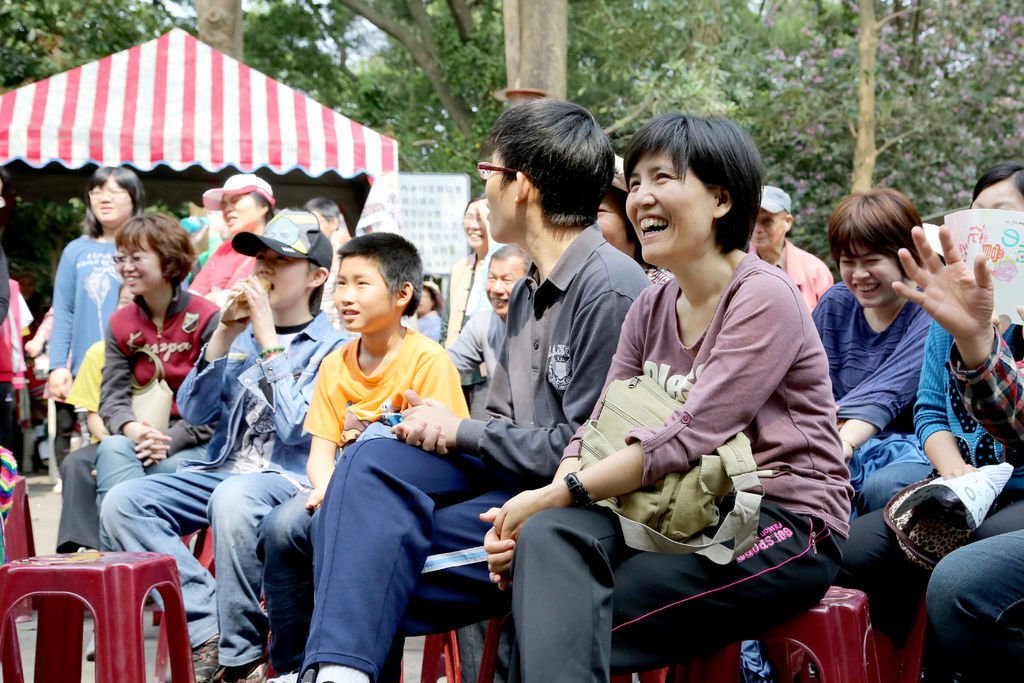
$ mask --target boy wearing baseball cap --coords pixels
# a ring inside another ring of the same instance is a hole
[[[258,680],[265,672],[262,656],[268,622],[260,606],[262,567],[255,553],[257,526],[267,512],[309,484],[305,472],[311,439],[302,427],[321,361],[342,342],[319,307],[332,256],[330,244],[311,213],[284,211],[268,223],[262,234],[241,233],[231,241],[236,251],[256,259],[251,276],[236,283],[228,293],[230,303],[199,360],[181,386],[177,398],[180,413],[191,425],[218,423],[204,460],[185,462],[177,473],[153,476],[115,486],[105,498],[101,512],[101,545],[104,550],[149,551],[172,555],[177,561],[187,616],[197,681],[209,681],[222,666],[224,681]],[[208,526],[213,530],[217,574],[216,579],[200,565],[179,538]]]

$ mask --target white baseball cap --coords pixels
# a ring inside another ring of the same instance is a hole
[[[774,186],[766,185],[762,188],[761,208],[772,213],[779,213],[784,211],[788,214],[792,212],[790,196],[780,188]]]
[[[222,210],[222,200],[225,195],[234,195],[256,193],[262,196],[274,207],[275,201],[272,188],[268,182],[253,174],[237,174],[228,178],[223,187],[209,190],[204,193],[202,198],[204,207],[209,210],[218,211]]]

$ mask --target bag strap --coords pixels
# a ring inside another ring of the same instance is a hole
[[[763,487],[760,482],[748,438],[741,432],[717,449],[720,463],[730,477],[736,490],[734,505],[711,538],[704,534],[699,534],[695,540],[684,542],[674,541],[642,523],[627,518],[617,513],[625,542],[629,547],[640,550],[673,554],[700,554],[720,565],[727,564],[750,549],[756,539],[757,528],[760,520],[760,507],[763,496]]]
[[[165,379],[165,371],[163,363],[159,357],[153,351],[143,345],[134,350],[132,356],[141,355],[148,357],[154,364],[155,368],[155,373],[151,381],[145,385],[141,385],[136,381],[134,373],[132,373],[132,387],[134,391],[138,392],[146,389],[154,383],[164,381]]]

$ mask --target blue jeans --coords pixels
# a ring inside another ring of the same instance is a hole
[[[179,571],[191,641],[194,648],[220,632],[220,663],[225,666],[240,666],[261,658],[267,634],[267,619],[260,606],[262,590],[262,567],[255,553],[257,527],[262,518],[275,506],[291,498],[298,486],[278,473],[233,474],[225,472],[182,471],[172,474],[160,474],[127,482],[110,491],[102,504],[100,536],[102,550],[158,552],[174,556]],[[212,527],[216,566],[216,580],[199,563],[179,538],[207,526]]]
[[[882,508],[901,489],[928,476],[933,468],[916,437],[911,434],[891,433],[878,437],[873,437],[860,446],[849,463],[852,485],[856,493],[852,518]]]
[[[95,463],[97,507],[101,507],[103,499],[109,490],[119,483],[153,474],[174,473],[180,461],[191,459],[202,459],[206,451],[206,444],[181,450],[163,460],[144,467],[135,452],[136,444],[126,436],[116,435],[103,440],[98,446]]]
[[[308,491],[303,490],[268,513],[259,525],[258,533],[257,556],[263,561],[263,586],[267,615],[270,623],[271,639],[269,650],[270,660],[276,672],[285,673],[300,669],[312,615],[314,590],[313,538],[319,513],[314,514],[305,508]]]
[[[862,515],[872,511],[884,508],[891,498],[902,489],[911,484],[922,480],[930,476],[934,468],[930,462],[925,463],[915,462],[895,462],[886,465],[875,471],[864,481],[863,485],[855,499],[855,508],[858,514]]]
[[[1015,531],[975,542],[953,552],[939,562],[931,575],[926,596],[929,618],[942,650],[949,657],[954,668],[971,681],[1011,680],[1024,669],[1024,531]]]

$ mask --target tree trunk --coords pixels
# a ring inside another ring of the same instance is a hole
[[[195,0],[199,39],[215,49],[241,61],[243,57],[243,28],[241,0]]]
[[[879,26],[875,16],[874,0],[859,0],[859,35],[858,48],[859,62],[858,96],[859,104],[856,131],[856,143],[853,166],[851,192],[865,191],[871,188],[878,151],[876,145],[876,116],[875,105],[876,83],[876,63]]]
[[[506,36],[505,41],[508,88],[535,88],[543,90],[552,98],[565,99],[568,32],[568,11],[567,0],[505,0],[504,7]]]

